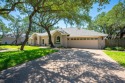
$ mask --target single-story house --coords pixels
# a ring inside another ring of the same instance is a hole
[[[59,46],[67,47],[72,48],[89,48],[96,49],[100,49],[105,47],[105,36],[106,38],[107,34],[100,33],[93,30],[89,30],[76,28],[60,28],[62,29],[58,29],[50,31],[52,37],[52,41],[54,45],[58,47]],[[49,45],[49,41],[47,40],[49,40],[47,32],[43,33],[33,33],[29,39],[28,42],[28,44],[33,45],[37,45],[44,46]]]
[[[16,39],[14,35],[10,34],[8,34],[4,36],[1,41],[1,44],[12,44],[15,40]],[[24,40],[25,39],[25,35],[24,34],[18,38],[17,43],[17,44],[21,44]]]

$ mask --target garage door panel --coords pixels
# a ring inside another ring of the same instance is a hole
[[[81,48],[90,48],[97,49],[98,47],[98,40],[68,40],[68,47]]]

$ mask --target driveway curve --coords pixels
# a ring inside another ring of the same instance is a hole
[[[73,48],[75,49],[63,49],[58,52],[54,53],[38,59],[25,63],[21,65],[4,70],[0,72],[0,83],[85,83],[125,83],[125,68],[121,67],[119,64],[110,58],[104,53],[100,50],[84,49],[77,49]]]

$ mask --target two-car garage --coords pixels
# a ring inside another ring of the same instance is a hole
[[[81,38],[83,37],[79,38],[76,37],[72,38],[68,38],[67,41],[67,47],[76,48],[85,48],[92,49],[96,49],[100,48],[100,45],[99,38],[92,38],[88,37],[84,38],[86,37]]]

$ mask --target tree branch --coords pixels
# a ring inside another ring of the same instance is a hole
[[[14,3],[11,7],[10,9],[4,8],[0,9],[0,14],[7,14],[14,10],[16,6],[16,5],[24,3],[25,2],[19,2],[21,1]]]

